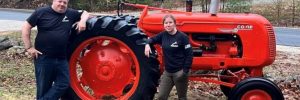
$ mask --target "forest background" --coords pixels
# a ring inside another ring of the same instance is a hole
[[[253,13],[261,15],[267,18],[274,26],[287,27],[300,27],[300,0],[221,0],[220,8],[219,12],[232,13]],[[117,0],[70,0],[69,5],[71,8],[78,9],[83,9],[92,12],[100,12],[115,11],[117,8]],[[29,9],[34,9],[43,6],[47,5],[51,5],[52,0],[0,0],[0,8],[6,8]],[[144,4],[157,7],[161,7],[171,9],[181,10],[185,11],[185,4],[186,0],[125,0],[125,2]],[[209,11],[209,6],[210,0],[193,0],[193,12],[202,12],[204,13]],[[126,8],[130,10],[134,10],[136,9],[130,8]]]

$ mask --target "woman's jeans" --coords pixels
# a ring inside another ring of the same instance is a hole
[[[39,55],[37,59],[36,58],[34,62],[35,68],[35,72],[37,87],[37,95],[36,99],[39,100],[58,100],[64,93],[69,86],[70,79],[69,76],[69,67],[68,62],[66,58],[58,57],[51,57],[43,55]]]

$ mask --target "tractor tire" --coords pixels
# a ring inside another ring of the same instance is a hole
[[[282,93],[279,87],[278,87],[271,81],[267,79],[261,78],[249,78],[244,80],[243,80],[237,84],[236,85],[232,90],[229,97],[228,96],[228,100],[265,100],[284,100],[283,94]]]
[[[138,17],[134,16],[126,15],[122,15],[124,16],[120,16],[120,17],[125,19],[128,23],[137,24],[139,19]]]
[[[130,18],[125,16],[121,17],[115,16],[98,16],[97,18],[93,18],[89,20],[87,26],[87,30],[80,33],[81,34],[76,34],[76,30],[72,30],[70,41],[69,49],[68,53],[70,61],[70,68],[71,84],[72,88],[80,98],[85,100],[94,99],[118,99],[143,100],[153,100],[156,89],[160,75],[159,72],[159,62],[157,59],[157,54],[153,53],[149,58],[144,55],[145,39],[146,41],[147,37],[135,24],[136,18]],[[78,63],[81,67],[82,71],[82,76],[78,77],[76,70]],[[100,70],[101,74],[105,69],[105,74],[99,75],[98,71],[94,71],[98,73],[93,73],[94,70]],[[120,81],[127,83],[122,87],[120,87],[122,83],[118,84],[118,82],[112,80]],[[124,79],[129,81],[134,80],[131,85],[126,81],[121,81]],[[123,62],[127,63],[121,66],[116,63],[118,62]],[[155,48],[151,45],[152,52],[155,52]],[[84,90],[86,86],[90,88],[90,90]],[[124,67],[123,66],[131,65],[130,68]],[[104,63],[99,60],[103,60],[108,60]],[[121,77],[125,74],[130,77]],[[119,91],[117,93],[110,91],[113,90]],[[95,56],[99,58],[98,60],[94,60]],[[98,82],[98,84],[93,84],[94,81]],[[129,58],[131,59],[121,59],[125,57]],[[89,66],[90,63],[93,63],[93,66]],[[100,57],[105,57],[107,58],[100,59]],[[98,78],[103,76],[105,79]],[[98,65],[102,67],[93,67]],[[122,94],[118,93],[122,90]],[[120,53],[120,54],[113,53],[115,52]],[[110,60],[112,59],[118,59],[116,60]],[[87,66],[92,68],[86,68]],[[129,75],[128,72],[132,72]],[[90,72],[92,74],[89,76]],[[84,74],[89,74],[85,76]],[[102,87],[100,89],[97,87]],[[93,41],[95,42],[88,42]],[[110,74],[113,73],[114,75]]]

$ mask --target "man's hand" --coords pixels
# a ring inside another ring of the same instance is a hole
[[[76,29],[78,32],[79,33],[85,30],[86,28],[86,22],[82,21],[81,21],[79,22],[78,23]]]
[[[87,20],[91,17],[89,13],[87,11],[83,11],[82,16],[81,14],[81,18],[78,24],[77,25],[76,29],[78,30],[78,33],[83,31],[86,30],[86,24]]]
[[[152,53],[151,49],[149,45],[150,44],[146,44],[145,47],[145,52],[144,50],[145,56],[149,57],[150,55],[150,53]]]
[[[38,58],[39,53],[41,56],[42,54],[42,53],[34,48],[32,47],[26,50],[29,54],[30,55],[34,58]]]

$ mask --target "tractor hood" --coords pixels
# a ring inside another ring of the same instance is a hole
[[[185,13],[177,12],[168,13],[164,12],[160,12],[162,13],[149,14],[140,19],[139,26],[141,28],[145,31],[153,33],[158,33],[162,31],[163,29],[163,25],[162,21],[164,16],[167,14],[171,14],[175,17],[177,22],[176,24],[178,29],[184,32],[217,32],[221,27],[224,28],[237,28],[239,24],[240,25],[249,25],[259,27],[265,27],[264,25],[270,24],[268,20],[261,16],[256,14],[250,14],[246,13],[242,14],[222,13],[218,13],[218,15],[216,16],[211,16],[211,14],[207,13],[195,13],[183,12]]]

